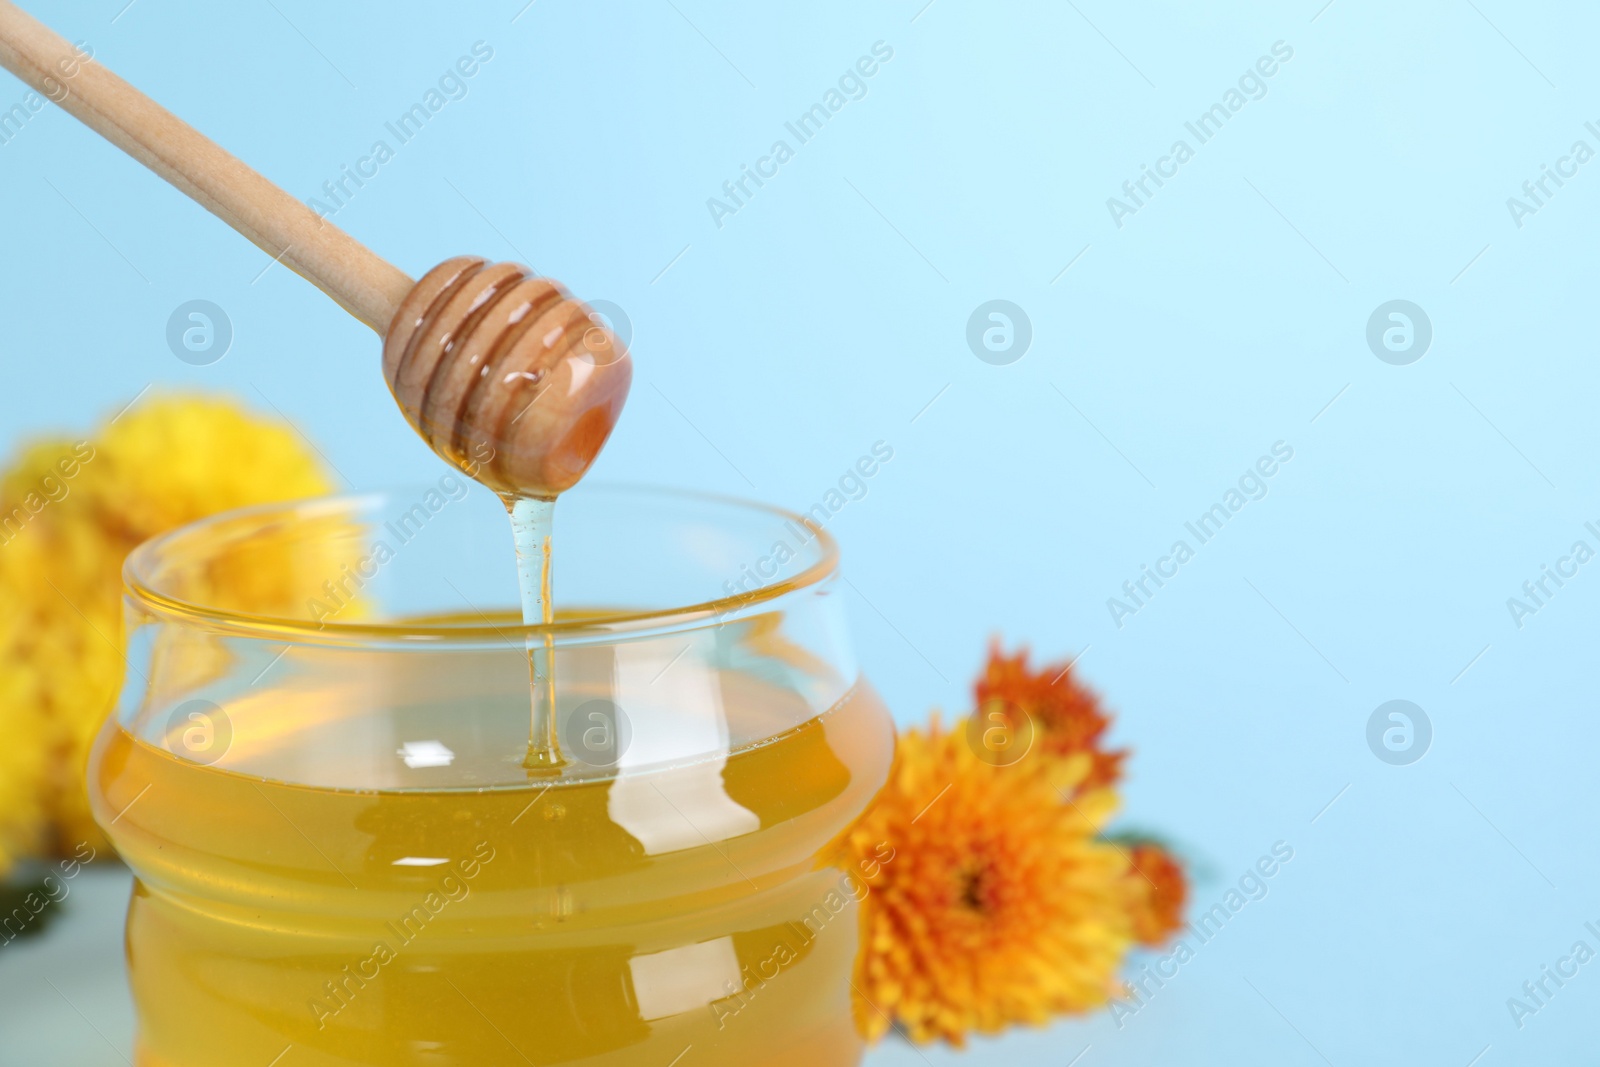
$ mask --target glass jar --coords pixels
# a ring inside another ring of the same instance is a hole
[[[521,624],[511,539],[500,502],[452,473],[415,491],[262,507],[212,518],[144,544],[125,566],[129,683],[94,746],[89,771],[94,814],[136,876],[126,932],[141,1064],[180,1067],[442,1064],[849,1065],[861,1057],[850,1009],[861,873],[836,867],[830,845],[884,784],[893,750],[893,724],[853,661],[836,587],[837,546],[795,515],[721,498],[647,489],[580,486],[556,507],[556,622],[548,628]],[[527,771],[530,646],[553,646],[561,767]]]

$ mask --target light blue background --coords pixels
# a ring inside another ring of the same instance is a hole
[[[969,1061],[1026,1064],[1444,1064],[1572,1063],[1591,1055],[1600,963],[1591,963],[1519,1031],[1505,1003],[1600,919],[1593,649],[1600,564],[1590,564],[1519,630],[1505,603],[1597,520],[1593,303],[1600,164],[1593,161],[1518,229],[1505,202],[1600,119],[1592,8],[1486,0],[1120,5],[908,0],[737,6],[690,1],[386,4],[31,0],[29,8],[297,196],[312,196],[480,38],[496,56],[336,219],[413,275],[460,251],[522,259],[630,315],[638,374],[628,412],[596,475],[698,486],[806,508],[879,439],[896,455],[830,526],[844,544],[859,652],[902,722],[963,709],[990,635],[1071,656],[1118,713],[1117,738],[1133,746],[1125,821],[1165,832],[1202,868],[1202,908],[1279,839],[1295,860],[1123,1030],[1107,1016],[977,1044]],[[53,108],[0,148],[6,438],[91,425],[149,386],[224,389],[291,418],[356,488],[423,480],[436,468],[383,389],[374,335],[269,258]],[[895,58],[735,216],[715,226],[705,203],[881,39]],[[1120,630],[1105,605],[1279,439],[1295,458]],[[1120,230],[1105,203],[1177,138],[1278,40],[1295,52],[1253,100]],[[236,331],[230,354],[207,368],[180,363],[163,340],[171,310],[194,297],[223,305]],[[1363,338],[1373,308],[1396,297],[1422,305],[1435,328],[1431,350],[1409,367],[1381,363]],[[1032,320],[1032,348],[1009,367],[981,363],[964,342],[968,314],[994,297],[1015,301]],[[1366,718],[1393,697],[1424,707],[1435,737],[1420,763],[1389,767],[1367,750]],[[65,1028],[32,1037],[77,1063],[120,1062],[90,1034]],[[88,976],[30,957],[66,990]],[[876,1062],[918,1064],[919,1052],[891,1042]],[[21,83],[0,77],[0,111],[25,95]]]

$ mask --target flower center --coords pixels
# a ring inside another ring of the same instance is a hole
[[[980,912],[986,911],[983,889],[985,880],[983,868],[975,866],[969,866],[962,869],[958,875],[961,887],[960,900],[963,905],[972,910]]]

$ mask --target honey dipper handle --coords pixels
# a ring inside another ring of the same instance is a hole
[[[413,283],[412,279],[98,63],[84,58],[71,44],[9,1],[0,0],[0,64],[223,220],[270,255],[314,284],[382,337]]]

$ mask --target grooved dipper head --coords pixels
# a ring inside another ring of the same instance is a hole
[[[436,453],[501,495],[552,498],[579,481],[614,429],[631,384],[631,359],[619,340],[559,285],[513,263],[492,264],[478,257],[455,257],[429,271],[406,296],[387,331],[383,353],[384,375],[407,420]]]

